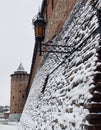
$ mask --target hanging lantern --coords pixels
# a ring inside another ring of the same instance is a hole
[[[32,20],[32,24],[34,25],[35,31],[35,37],[37,41],[43,41],[45,36],[45,26],[46,22],[45,22],[43,17],[42,17],[40,13],[39,14],[36,20]]]

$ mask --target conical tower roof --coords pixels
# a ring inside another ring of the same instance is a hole
[[[25,71],[23,66],[21,62],[18,67],[17,71]]]
[[[15,74],[11,74],[11,76],[18,74],[24,74],[25,76],[25,74],[29,75],[27,72],[27,70],[26,72],[22,64],[23,63],[20,63],[17,69],[14,73]]]

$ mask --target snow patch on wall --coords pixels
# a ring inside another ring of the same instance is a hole
[[[89,112],[85,107],[86,104],[92,96],[89,91],[90,88],[94,87],[93,82],[96,67],[97,55],[96,51],[99,46],[99,40],[100,36],[98,32],[98,20],[96,14],[96,10],[89,5],[89,1],[87,2],[84,0],[78,0],[73,10],[70,15],[67,19],[64,25],[62,30],[53,40],[53,44],[66,45],[69,47],[67,48],[59,48],[55,49],[61,51],[67,51],[67,54],[48,54],[44,55],[44,57],[39,69],[34,80],[23,112],[19,126],[19,130],[77,130],[84,130],[84,124],[88,123],[86,120],[86,116]],[[50,50],[54,50],[51,47]],[[46,81],[47,78],[47,83]]]

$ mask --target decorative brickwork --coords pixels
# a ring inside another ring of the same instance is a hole
[[[86,129],[89,130],[100,130],[101,128],[101,64],[100,66],[101,62],[101,46],[100,42],[101,38],[100,36],[99,44],[96,51],[97,59],[95,71],[94,78],[94,82],[92,84],[93,88],[90,89],[90,93],[92,94],[92,98],[89,99],[89,104],[85,107],[89,110],[90,114],[88,114],[86,118],[88,119],[86,120],[90,123],[89,124]],[[101,37],[101,30],[100,32],[101,27],[100,26],[98,13],[96,5],[97,7],[98,3],[97,2],[99,1],[92,1],[92,4],[95,9],[96,9],[96,13],[99,25],[99,32]]]
[[[90,102],[87,107],[90,113],[91,114],[87,115],[87,119],[90,124],[87,129],[88,130],[100,130],[101,128],[101,71],[100,69],[101,65],[99,65],[101,61],[100,60],[101,55],[100,51],[100,47],[99,50],[97,54],[98,59],[97,64],[96,72],[97,72],[94,77],[94,88],[92,88],[91,95],[92,93],[92,98],[90,100],[91,104]]]

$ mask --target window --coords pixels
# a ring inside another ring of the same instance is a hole
[[[20,93],[23,91],[19,90],[19,94]]]
[[[23,98],[26,96],[22,95],[22,99]]]

